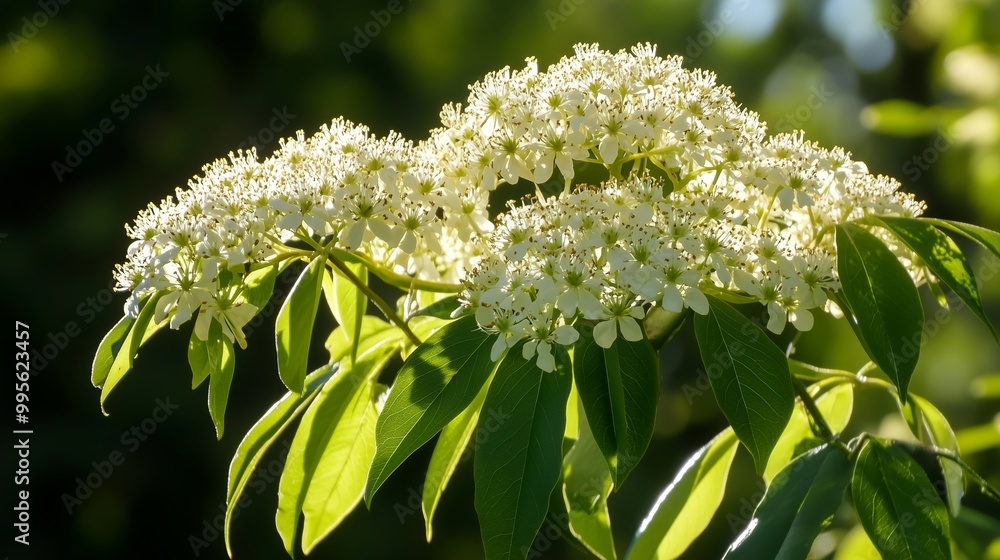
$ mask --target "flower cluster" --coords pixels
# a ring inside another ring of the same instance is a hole
[[[475,161],[476,145],[494,146],[490,166],[506,183],[524,179],[537,183],[550,179],[553,160],[567,187],[561,195],[513,207],[500,218],[485,259],[467,276],[463,297],[482,327],[500,334],[493,349],[494,359],[522,339],[525,358],[535,355],[541,369],[552,369],[551,344],[570,344],[577,339],[576,320],[594,321],[594,339],[601,347],[610,347],[618,336],[635,342],[643,337],[640,321],[651,304],[678,313],[686,307],[703,314],[708,312],[706,293],[731,293],[767,306],[769,330],[781,332],[789,320],[799,331],[812,328],[814,308],[838,312],[825,293],[839,289],[834,232],[836,224],[870,215],[917,216],[924,206],[899,190],[896,180],[873,175],[841,149],[826,150],[795,133],[769,137],[758,115],[738,107],[710,73],[683,70],[677,58],[659,59],[648,46],[613,54],[582,46],[576,54],[540,74],[531,61],[523,72],[501,71],[473,87],[469,106],[450,127],[454,145],[466,145],[465,160]],[[604,165],[611,177],[598,188],[568,189],[574,173],[588,163]],[[923,272],[911,263],[908,251],[886,235],[882,238],[906,263],[917,282]]]
[[[493,359],[518,342],[547,371],[553,367],[551,345],[575,342],[577,320],[593,322],[595,341],[608,348],[619,335],[628,340],[642,339],[641,319],[650,306],[707,313],[707,293],[734,293],[767,306],[771,331],[780,332],[788,321],[802,331],[811,328],[814,309],[837,311],[825,294],[838,288],[834,225],[869,215],[916,216],[924,206],[902,191],[893,179],[873,175],[841,149],[826,150],[794,133],[769,137],[758,115],[734,103],[732,93],[709,72],[683,69],[679,57],[659,57],[649,44],[616,53],[581,44],[574,53],[542,72],[532,58],[522,70],[503,69],[472,85],[467,104],[444,106],[441,126],[415,145],[394,134],[376,139],[366,128],[338,119],[307,140],[301,131],[261,162],[253,149],[210,164],[182,190],[140,213],[128,232],[133,239],[127,262],[116,269],[120,288],[132,291],[126,310],[135,315],[143,298],[158,293],[155,319],[176,327],[196,316],[195,333],[204,339],[214,318],[229,338],[244,344],[241,328],[257,312],[242,295],[250,271],[296,254],[297,246],[329,246],[358,253],[373,267],[400,276],[454,286],[483,328],[499,334]],[[503,184],[533,187],[538,195],[490,221],[490,193]],[[885,235],[886,243],[907,263],[910,255]],[[922,271],[911,264],[910,273],[920,282]]]
[[[421,279],[456,282],[475,254],[475,249],[467,246],[468,230],[462,225],[486,219],[485,214],[468,218],[478,207],[465,212],[460,203],[452,207],[433,168],[420,160],[413,146],[394,133],[383,139],[372,137],[366,128],[338,119],[307,140],[300,131],[297,137],[283,140],[279,151],[259,162],[254,151],[241,152],[203,167],[203,174],[190,180],[187,188],[141,212],[127,231],[133,241],[128,250],[128,260],[115,270],[120,288],[132,291],[125,310],[135,316],[141,299],[153,293],[163,294],[157,301],[155,321],[169,319],[173,329],[190,319],[200,309],[195,331],[204,339],[213,317],[218,320],[229,338],[243,343],[241,328],[257,311],[241,297],[246,273],[254,266],[281,257],[291,240],[312,241],[329,238],[340,248],[364,254],[383,268]]]

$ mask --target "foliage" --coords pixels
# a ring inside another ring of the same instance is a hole
[[[689,314],[712,390],[730,426],[691,457],[657,501],[627,550],[627,559],[676,558],[701,534],[717,510],[740,443],[768,488],[746,529],[731,543],[726,558],[804,558],[849,495],[864,531],[883,558],[951,558],[951,519],[959,514],[966,477],[991,498],[1000,498],[959,456],[955,436],[941,412],[910,390],[926,319],[917,288],[947,286],[988,325],[974,272],[955,239],[973,240],[1000,258],[1000,234],[974,225],[922,217],[923,205],[839,150],[824,150],[797,133],[768,137],[756,114],[739,107],[709,73],[683,70],[678,58],[659,58],[648,44],[614,54],[587,45],[543,73],[532,60],[524,70],[494,72],[475,85],[467,107],[446,106],[442,127],[416,146],[399,137],[375,138],[365,128],[338,119],[308,140],[301,134],[261,163],[253,150],[216,162],[175,197],[142,212],[128,231],[135,241],[116,277],[131,292],[126,317],[103,339],[91,377],[105,398],[131,368],[143,342],[163,327],[194,322],[188,353],[195,388],[209,379],[209,411],[221,438],[237,346],[246,347],[243,327],[268,303],[277,274],[299,273],[276,317],[277,374],[289,390],[244,437],[231,464],[225,534],[254,466],[285,430],[296,429],[279,485],[276,527],[288,553],[310,552],[364,499],[367,505],[398,467],[438,434],[422,504],[429,539],[435,510],[465,448],[474,448],[475,503],[487,559],[526,558],[554,502],[567,510],[571,536],[598,558],[616,558],[607,500],[624,484],[650,445],[660,393],[658,352]],[[855,373],[821,369],[792,359],[767,333],[811,330],[814,311],[845,318],[871,360]],[[857,387],[875,388],[895,400],[919,444],[846,431]],[[490,220],[489,192],[519,182],[532,184],[538,196]],[[324,301],[338,325],[327,337],[328,362],[309,373],[313,330]],[[395,307],[372,288],[379,283],[404,291]],[[599,186],[573,181],[596,171],[605,175]],[[748,318],[745,306],[764,307],[763,319]],[[370,302],[387,321],[368,313]]]

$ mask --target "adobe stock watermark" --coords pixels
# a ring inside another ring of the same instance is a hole
[[[902,167],[902,171],[911,182],[915,182],[938,161],[942,154],[950,149],[955,141],[955,137],[949,133],[945,128],[940,128],[931,146],[928,147],[905,162]]]
[[[760,313],[749,318],[751,324],[745,324],[742,328],[740,338],[724,349],[715,349],[713,356],[716,360],[706,368],[696,369],[697,379],[692,383],[687,383],[681,387],[681,391],[686,400],[688,405],[692,405],[695,400],[711,390],[711,380],[721,378],[726,370],[730,368],[735,360],[743,355],[745,349],[756,344],[762,334],[761,329],[766,327],[769,316],[766,308],[761,308]]]
[[[511,416],[500,407],[489,411],[486,415],[481,415],[475,432],[473,445],[467,445],[459,459],[458,464],[463,464],[471,458],[475,449],[488,440],[490,436],[498,431]],[[393,510],[400,524],[405,524],[407,516],[415,515],[422,510],[422,493],[427,484],[429,473],[425,473],[425,479],[419,488],[411,487],[408,490],[406,501],[394,503]],[[441,479],[430,479],[436,485],[440,485]],[[438,473],[433,476],[440,476]]]
[[[82,163],[83,159],[91,154],[116,128],[115,120],[111,117],[105,117],[100,120],[95,128],[80,130],[83,138],[75,144],[65,146],[65,157],[61,160],[52,160],[51,167],[57,179],[60,183]],[[137,85],[110,102],[109,110],[118,122],[124,121],[153,90],[157,89],[169,73],[162,70],[158,63],[155,67],[147,65],[145,74]]]
[[[389,0],[384,9],[370,11],[371,19],[365,23],[354,27],[354,35],[351,42],[342,41],[339,46],[345,58],[346,62],[350,63],[353,56],[358,55],[393,21],[393,17],[402,13],[404,6],[402,0]]]
[[[888,19],[880,19],[876,22],[880,32],[884,38],[890,38],[892,34],[898,31],[908,20],[914,9],[927,1],[925,0],[910,0],[902,7],[891,2],[890,14]]]
[[[552,30],[555,31],[559,25],[566,21],[571,16],[576,12],[577,8],[586,2],[586,0],[561,0],[558,5],[556,10],[545,10],[545,16]]]
[[[812,85],[808,96],[806,102],[800,105],[793,110],[787,113],[775,123],[775,129],[779,132],[791,132],[801,129],[804,124],[813,118],[816,112],[822,108],[837,92],[827,89],[827,85],[824,81],[823,83]]]
[[[276,107],[272,109],[272,116],[267,125],[248,137],[236,147],[239,149],[247,149],[251,147],[256,148],[258,152],[264,147],[272,143],[277,137],[278,133],[282,132],[297,115],[289,112],[287,106],[283,106],[280,110]]]
[[[39,0],[37,3],[40,9],[29,16],[22,16],[20,21],[22,25],[20,29],[20,33],[12,32],[8,32],[7,37],[15,54],[20,52],[21,46],[25,45],[39,33],[41,29],[48,25],[50,21],[58,15],[62,7],[70,2],[70,0]]]
[[[114,300],[114,288],[117,280],[112,279],[106,287],[87,297],[76,306],[75,311],[81,322],[74,320],[67,321],[62,328],[54,332],[50,331],[45,338],[36,340],[32,347],[30,364],[33,377],[38,375],[67,348],[71,341],[82,333],[81,326],[91,324]]]
[[[91,462],[91,471],[86,474],[75,479],[76,485],[72,492],[62,494],[61,499],[68,514],[72,515],[74,511],[110,478],[117,468],[123,466],[128,454],[133,453],[158,430],[159,425],[163,423],[180,407],[170,402],[170,396],[163,399],[158,398],[154,401],[155,405],[149,416],[122,433],[119,440],[124,450],[116,449],[112,451],[104,458]]]
[[[227,14],[233,12],[236,8],[242,4],[243,0],[213,0],[212,6],[220,22],[224,21]]]
[[[555,514],[550,513],[547,517],[547,523],[539,531],[530,547],[522,547],[521,554],[526,560],[541,558],[545,552],[549,550],[553,544],[561,539],[570,532],[570,517],[566,511],[561,511]],[[570,499],[569,509],[573,510],[590,511],[597,498],[602,495],[604,487],[604,477],[599,475],[590,479],[577,489],[574,497],[579,499]],[[557,487],[555,492],[562,492],[561,488]]]
[[[273,459],[265,465],[258,466],[250,476],[244,489],[233,510],[232,520],[237,519],[243,509],[250,506],[254,500],[249,491],[253,490],[253,496],[260,496],[270,485],[279,479],[291,445],[291,441],[287,440],[283,444],[279,456]],[[193,533],[189,535],[187,540],[194,556],[198,557],[215,542],[225,534],[225,523],[227,504],[224,500],[218,506],[219,513],[210,520],[206,518],[202,521],[201,532],[197,534]]]
[[[732,7],[725,5],[716,17],[710,20],[703,20],[702,25],[703,29],[699,33],[687,36],[685,53],[692,60],[697,58],[722,35],[726,28],[734,22],[737,18],[750,5],[750,0],[737,0]]]
[[[903,339],[900,345],[893,349],[893,360],[900,362],[907,361],[918,355],[920,349],[930,340],[937,336],[941,329],[952,320],[952,309],[964,305],[961,299],[952,292],[948,292],[945,297],[949,307],[940,307],[934,312],[933,316],[925,317],[920,329],[911,339]],[[986,261],[974,272],[975,277],[982,283],[991,282],[1000,270],[1000,258],[995,257],[992,253],[987,253]]]

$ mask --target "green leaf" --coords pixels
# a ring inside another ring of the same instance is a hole
[[[852,494],[861,523],[872,542],[886,560],[934,560],[951,558],[949,540],[949,521],[946,507],[940,500],[922,468],[903,450],[871,437],[865,442],[856,459],[852,484]]]
[[[367,410],[361,403],[371,402],[373,388],[372,381],[399,348],[399,342],[391,339],[374,346],[360,355],[353,368],[343,368],[323,388],[304,414],[289,451],[279,483],[276,525],[287,552],[293,556],[300,516],[311,492],[310,511],[307,515],[308,533],[303,532],[303,549],[310,549],[358,503],[363,493],[364,472],[371,463],[367,445],[356,445],[349,449],[357,453],[343,454],[345,442],[355,441],[361,444],[363,439],[357,440],[366,421]],[[335,468],[350,469],[341,479],[330,479],[327,471],[321,472],[316,491],[312,491],[312,484],[321,465],[328,469],[332,463],[324,457],[328,454],[335,454],[340,461]],[[325,494],[330,500],[320,513],[317,497]],[[361,469],[360,482],[353,469]],[[342,480],[345,486],[341,489],[337,484]]]
[[[652,436],[659,393],[659,362],[650,343],[645,340],[630,342],[617,337],[610,348],[604,350],[594,340],[592,326],[577,324],[580,336],[574,347],[574,377],[592,433],[609,466],[615,488],[620,488],[626,478],[644,454]]]
[[[135,319],[126,315],[120,319],[104,337],[99,346],[92,365],[92,376],[91,380],[94,387],[99,387],[106,381],[116,358],[124,344],[126,338],[135,323]]]
[[[753,456],[758,474],[763,472],[770,454],[792,415],[795,399],[787,360],[784,353],[774,344],[760,328],[722,300],[708,295],[710,307],[708,315],[695,315],[695,331],[700,352],[714,393],[721,409],[737,435]]]
[[[995,255],[996,257],[1000,258],[1000,233],[983,227],[956,221],[928,218],[921,218],[922,221],[928,222],[936,226],[941,227],[962,235],[978,243]]]
[[[290,390],[300,393],[303,389],[307,368],[312,331],[318,309],[326,256],[320,254],[302,272],[280,308],[276,322],[276,341],[279,377]]]
[[[824,444],[799,457],[780,471],[768,488],[752,519],[742,534],[737,537],[724,556],[725,560],[757,560],[765,558],[779,560],[798,560],[806,558],[816,537],[829,524],[840,505],[851,479],[851,464],[845,451],[840,448]]]
[[[727,428],[688,459],[671,483],[660,495],[640,526],[626,555],[626,560],[670,560],[680,557],[709,524],[721,502],[724,494],[729,472],[739,441],[731,428]]]
[[[486,382],[471,405],[444,427],[434,449],[426,474],[422,492],[422,511],[424,515],[427,541],[431,542],[433,531],[433,518],[442,495],[458,464],[471,456],[472,449],[466,451],[471,438],[477,431],[477,425],[482,407],[490,384]],[[488,437],[501,427],[507,418],[494,415],[492,424],[486,423],[483,427],[490,431],[484,432],[483,437]]]
[[[369,341],[373,341],[380,338],[392,336],[391,332],[396,332],[398,336],[402,336],[402,332],[389,323],[371,315],[366,315],[362,319],[358,338],[361,342],[358,349],[362,352],[364,351],[359,347]],[[325,348],[330,352],[330,362],[339,362],[349,355],[354,345],[350,336],[344,328],[337,326],[329,335],[325,343]]]
[[[833,560],[882,560],[882,558],[861,526],[857,525],[849,531],[837,546],[836,552]]]
[[[350,353],[351,361],[357,358],[357,345],[360,339],[363,318],[366,314],[368,302],[368,298],[361,290],[342,273],[338,269],[335,273],[325,272],[323,279],[323,291],[329,306],[337,322],[344,330],[349,339],[353,342]],[[368,281],[368,272],[366,267],[361,264],[344,263],[346,267],[350,270],[366,285]]]
[[[224,359],[225,348],[224,340],[228,340],[223,333],[221,323],[212,320],[209,330],[207,340],[201,340],[194,331],[192,331],[188,347],[188,359],[192,372],[192,389],[196,388],[206,379],[215,372],[221,369]]]
[[[576,441],[564,457],[562,471],[563,477],[562,494],[568,517],[568,526],[572,534],[592,553],[603,560],[614,560],[616,556],[607,503],[607,499],[613,488],[611,473],[603,455],[590,430],[583,406],[577,406],[579,432]]]
[[[452,314],[461,308],[461,302],[457,295],[452,295],[439,300],[430,305],[419,310],[412,315],[412,317],[426,316],[448,320],[453,319]]]
[[[959,450],[957,438],[949,423],[942,413],[928,401],[911,393],[907,398],[908,404],[902,407],[903,414],[915,436],[923,443],[929,446],[953,451],[957,454]],[[960,513],[961,500],[964,494],[964,476],[962,468],[951,460],[935,457],[934,461],[938,464],[944,480],[948,508],[952,516],[956,516]]]
[[[814,435],[808,415],[802,406],[796,406],[790,420],[769,458],[762,477],[768,485],[780,471],[795,458],[813,448],[821,445],[823,441]],[[851,417],[853,406],[853,385],[834,378],[810,386],[808,390],[815,399],[817,407],[830,428],[835,434],[840,433],[846,426]],[[825,392],[816,397],[819,392],[828,388]],[[837,383],[830,389],[830,383]]]
[[[208,404],[210,415],[216,428],[217,440],[222,438],[224,431],[224,418],[235,367],[235,352],[232,342],[223,334],[220,361],[217,369],[211,372],[208,395]]]
[[[302,538],[302,550],[307,554],[347,516],[362,499],[366,477],[375,449],[375,424],[378,414],[374,401],[377,397],[375,381],[368,381],[361,384],[362,389],[352,399],[338,419],[312,475],[303,505],[304,522]]]
[[[103,414],[108,415],[103,405],[110,393],[131,369],[140,346],[154,333],[162,327],[166,322],[157,324],[152,320],[155,312],[156,304],[163,293],[157,293],[146,299],[141,308],[135,322],[127,333],[113,361],[109,372],[103,381],[100,402]]]
[[[479,329],[475,317],[470,315],[447,324],[416,348],[400,369],[376,426],[376,453],[369,475],[365,498],[368,505],[380,486],[403,461],[470,405],[496,366],[490,358],[490,348],[495,337]]]
[[[554,372],[544,373],[535,364],[535,360],[522,358],[523,342],[513,348],[502,360],[487,394],[480,421],[492,413],[509,418],[501,432],[479,442],[474,460],[475,502],[487,560],[506,560],[512,558],[524,558],[547,514],[550,496],[560,475],[566,403],[572,382],[568,355],[563,347],[556,345],[552,348],[556,363]]]
[[[882,217],[871,219],[876,224],[888,228],[895,236],[920,257],[937,278],[942,281],[988,326],[996,339],[1000,342],[1000,337],[987,316],[971,267],[954,241],[933,225],[925,221],[911,218]]]
[[[856,331],[869,356],[886,373],[899,390],[900,395],[905,398],[909,382],[919,357],[921,335],[924,323],[923,311],[918,293],[911,278],[896,256],[875,236],[855,224],[837,225],[838,266],[843,295],[855,318]]]
[[[289,392],[271,407],[254,425],[243,438],[234,455],[229,469],[225,529],[225,540],[228,553],[232,558],[232,550],[230,540],[230,528],[239,500],[255,472],[260,461],[279,436],[312,402],[321,387],[332,377],[337,369],[337,364],[331,363],[318,369],[307,376],[303,394]]]
[[[278,265],[271,265],[254,271],[248,274],[243,280],[244,284],[243,297],[245,300],[259,310],[264,309],[274,291],[274,286],[276,278],[279,272],[283,267]]]
[[[575,381],[571,386],[571,391],[567,401],[566,417],[566,421],[564,433],[564,440],[569,441],[577,441],[581,429],[579,423],[580,418],[582,414],[582,403],[580,403],[580,398]],[[590,437],[593,438],[592,432]],[[588,432],[590,431],[588,424]],[[602,462],[604,460],[602,454]]]

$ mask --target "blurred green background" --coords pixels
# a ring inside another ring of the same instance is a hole
[[[217,443],[205,405],[205,387],[191,392],[185,352],[188,330],[160,334],[144,348],[134,371],[109,401],[110,418],[102,416],[89,376],[91,358],[103,334],[120,318],[125,295],[108,293],[110,273],[129,245],[121,227],[151,200],[157,202],[215,158],[253,144],[266,156],[298,128],[309,134],[337,115],[368,124],[379,135],[393,129],[418,140],[436,123],[442,103],[465,100],[467,85],[491,70],[536,56],[543,67],[570,53],[576,42],[595,42],[614,50],[647,41],[685,57],[687,66],[711,69],[776,130],[804,129],[811,140],[847,147],[873,171],[895,176],[928,204],[930,214],[1000,229],[1000,4],[992,0],[918,0],[902,3],[871,0],[525,0],[487,3],[444,0],[354,2],[206,0],[159,3],[4,2],[0,10],[0,156],[7,199],[0,205],[0,279],[8,318],[30,323],[36,357],[31,389],[31,554],[12,544],[11,558],[223,558],[226,550],[212,524],[224,507],[227,465],[242,435],[283,391],[275,373],[273,329],[266,321],[251,333],[249,350],[240,352],[224,438]],[[416,456],[382,490],[371,511],[357,510],[312,556],[316,558],[482,558],[468,463],[460,469],[439,510],[434,543],[425,544],[417,496],[430,449]],[[1000,382],[1000,355],[987,330],[962,308],[929,337],[911,390],[935,403],[954,424],[969,462],[1000,485]],[[643,516],[686,458],[725,425],[710,392],[696,390],[700,364],[689,328],[663,351],[663,387],[657,432],[648,455],[610,504],[621,553]],[[273,522],[277,485],[268,475],[251,486],[234,528],[235,558],[284,558]],[[755,479],[734,475],[716,521],[689,552],[688,558],[719,558],[759,493]],[[821,365],[856,369],[866,361],[846,324],[825,319],[801,340],[797,356]],[[999,558],[999,510],[970,489],[967,508],[986,515],[959,522],[969,558]],[[879,430],[888,435],[906,433],[889,400],[859,391],[851,430]],[[818,557],[834,558],[831,546],[853,522],[848,509],[818,546]],[[1000,325],[1000,275],[982,285],[990,312]],[[559,539],[544,552],[544,558],[583,558],[575,547]],[[166,400],[178,408],[160,422],[151,420],[155,408]],[[968,246],[979,271],[990,269],[985,255]],[[751,473],[750,459],[741,452],[735,468]],[[278,471],[277,455],[264,461]]]

